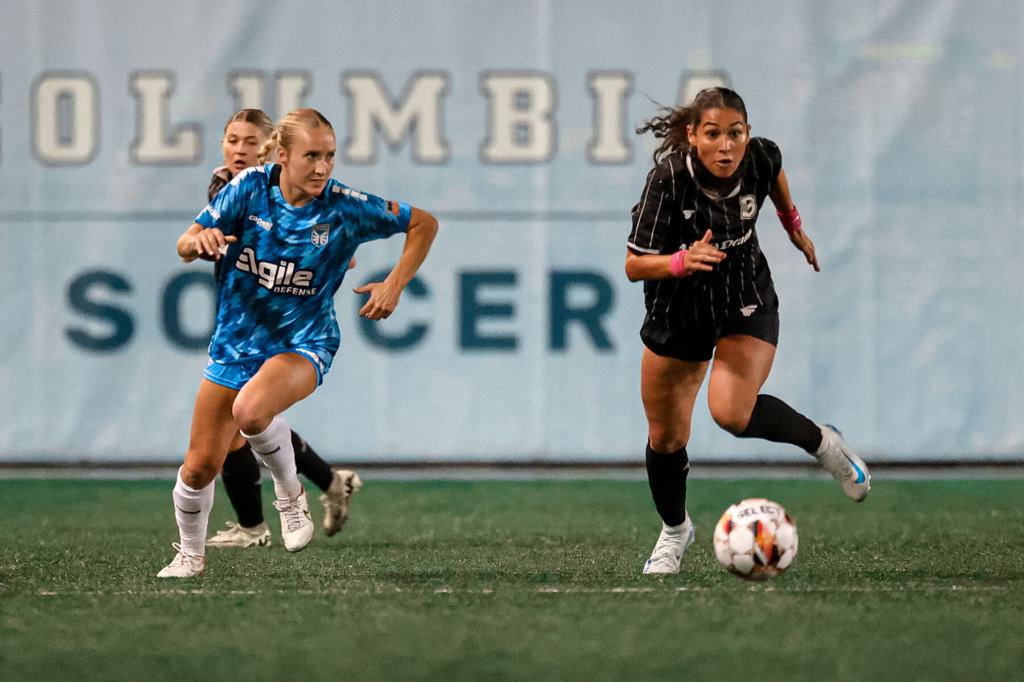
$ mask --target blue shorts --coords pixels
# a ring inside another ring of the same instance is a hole
[[[329,372],[333,359],[333,355],[324,350],[316,348],[295,348],[281,351],[272,355],[244,359],[231,362],[219,362],[210,358],[204,372],[204,377],[213,383],[233,389],[240,390],[254,376],[269,357],[283,353],[293,353],[309,361],[316,373],[318,388],[323,382],[324,376]]]

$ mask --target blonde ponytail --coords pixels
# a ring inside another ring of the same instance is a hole
[[[328,127],[333,133],[333,126],[321,113],[311,108],[300,108],[292,111],[282,117],[267,140],[261,148],[257,158],[260,163],[264,163],[272,150],[276,147],[291,149],[295,136],[295,129],[299,126],[310,128]]]
[[[260,165],[266,163],[269,156],[272,152],[279,144],[280,132],[279,128],[274,128],[270,135],[261,147],[257,155],[257,160]]]

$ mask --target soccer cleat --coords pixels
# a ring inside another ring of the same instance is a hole
[[[254,546],[262,547],[271,545],[271,533],[265,522],[251,528],[247,528],[229,521],[226,529],[220,531],[206,540],[206,547],[240,547],[245,548]]]
[[[273,503],[280,515],[282,539],[286,550],[293,552],[299,551],[306,547],[312,538],[314,531],[314,525],[309,512],[306,492],[303,490],[296,498],[284,500],[276,499]]]
[[[325,513],[323,524],[325,534],[330,537],[341,531],[348,517],[348,508],[352,494],[362,488],[362,482],[358,474],[349,470],[334,470],[333,475],[333,480],[327,491],[320,496],[320,500],[324,507]]]
[[[664,524],[656,544],[650,557],[644,565],[643,574],[648,575],[662,575],[675,574],[679,572],[682,557],[687,548],[693,543],[695,536],[695,527],[688,515],[683,525],[678,530]]]
[[[173,560],[157,574],[157,578],[188,578],[200,576],[204,573],[206,564],[204,556],[184,552],[179,543],[172,543],[172,547],[176,550],[177,553]]]
[[[820,427],[823,435],[823,440],[818,450],[814,455],[822,467],[832,475],[835,480],[839,482],[846,495],[855,501],[862,502],[870,490],[871,477],[868,468],[861,458],[852,452],[843,438],[841,432],[833,426],[827,424]]]

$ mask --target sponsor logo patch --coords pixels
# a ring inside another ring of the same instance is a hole
[[[313,245],[319,248],[327,244],[329,239],[330,227],[329,222],[324,224],[318,224],[313,226],[311,234],[311,241]]]
[[[235,268],[240,271],[251,274],[257,278],[259,285],[277,294],[287,294],[299,296],[306,296],[315,295],[318,289],[313,283],[314,271],[298,269],[296,262],[284,260],[276,262],[259,261],[252,248],[246,247],[241,252],[235,264]]]
[[[258,216],[254,215],[249,215],[247,219],[257,224],[257,225],[265,230],[272,230],[273,225],[272,221],[264,219]]]
[[[751,218],[756,214],[757,210],[756,198],[755,195],[750,194],[739,197],[740,209],[740,219],[747,220]]]

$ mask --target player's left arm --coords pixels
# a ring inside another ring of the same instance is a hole
[[[370,293],[369,298],[359,311],[359,315],[372,320],[378,320],[386,318],[396,309],[402,292],[415,275],[428,253],[438,230],[438,222],[432,214],[412,206],[404,247],[399,260],[383,282],[370,282],[353,290],[358,294]]]
[[[781,167],[776,178],[769,191],[769,196],[776,209],[777,214],[794,246],[803,253],[808,263],[813,267],[816,272],[821,272],[813,242],[802,227],[802,221],[792,199],[785,172]]]

